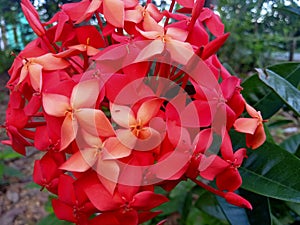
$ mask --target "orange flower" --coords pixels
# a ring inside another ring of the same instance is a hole
[[[263,122],[265,122],[262,117],[260,111],[257,111],[252,107],[246,103],[246,109],[248,113],[252,118],[240,118],[235,121],[234,126],[235,130],[242,133],[246,133],[246,142],[247,146],[253,149],[255,149],[259,147],[263,144],[266,139],[265,130],[264,132]]]

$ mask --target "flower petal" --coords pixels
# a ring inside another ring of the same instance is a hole
[[[110,137],[112,138],[108,138],[104,143],[105,149],[103,152],[103,158],[104,160],[109,159],[116,159],[126,157],[130,155],[131,153],[131,149],[130,149],[125,146],[115,137]]]
[[[79,125],[80,123],[80,128],[81,128],[87,132],[95,136],[107,137],[114,136],[115,133],[112,126],[110,122],[105,115],[101,110],[91,109],[90,109],[84,108],[86,109],[81,109],[75,112],[76,120],[77,118]]]
[[[124,26],[124,2],[120,0],[103,0],[103,13],[108,22],[114,26],[120,28]]]
[[[90,225],[100,225],[98,224],[105,225],[121,225],[121,224],[117,219],[115,213],[116,212],[104,212],[106,213],[101,213],[101,214],[95,217],[91,220],[89,222]]]
[[[253,149],[257,149],[259,147],[265,142],[266,138],[266,136],[263,125],[261,123],[257,128],[254,134],[253,135],[247,134],[246,135],[246,141],[247,147],[249,147]]]
[[[190,127],[206,127],[212,124],[212,113],[210,107],[211,107],[209,103],[205,101],[195,100],[188,104],[182,113],[181,117],[182,121],[181,121],[183,126]]]
[[[130,126],[131,125],[136,123],[135,117],[132,110],[128,107],[127,106],[117,105],[112,103],[110,106],[110,108],[112,119],[115,122],[119,125],[125,128],[129,128]]]
[[[143,19],[143,29],[147,32],[144,32],[144,34],[149,32],[150,35],[150,32],[158,32],[159,34],[163,34],[164,31],[162,26],[160,26],[154,18],[147,12],[146,12]],[[141,34],[144,36],[142,32]]]
[[[87,18],[91,16],[100,6],[102,2],[101,0],[92,0],[92,2],[82,0],[84,1],[79,2],[78,5],[79,7],[75,9],[70,7],[71,9],[71,13],[74,13],[74,19],[76,15],[77,16],[78,16],[75,12],[80,8],[84,9],[86,6],[86,9],[84,13],[80,15],[78,19],[76,20],[76,24],[78,24],[82,22]],[[70,5],[74,3],[69,3],[71,4],[66,4],[72,6]],[[88,3],[90,5],[85,5]]]
[[[106,211],[115,210],[119,208],[121,203],[114,201],[113,197],[100,182],[86,187],[85,191],[88,197],[91,202],[98,210],[102,211]]]
[[[232,192],[236,190],[240,187],[242,183],[242,179],[237,169],[232,167],[229,167],[223,172],[219,174],[216,178],[216,184],[219,190],[220,189],[222,191],[226,190]]]
[[[118,183],[118,178],[120,173],[120,169],[118,164],[116,161],[110,160],[106,160],[98,159],[96,166],[96,171],[100,177],[99,177],[101,181],[104,186],[109,192],[109,193],[113,194],[117,183]],[[101,179],[101,177],[105,178],[106,179]]]
[[[148,151],[153,149],[157,147],[161,144],[162,140],[161,134],[157,131],[154,129],[150,127],[145,127],[147,128],[143,128],[143,129],[140,133],[140,137],[136,139],[136,143],[134,147],[136,150],[143,151]]]
[[[166,32],[166,34],[170,36],[173,39],[183,42],[185,41],[188,35],[188,31],[184,30],[174,27],[169,27]]]
[[[137,193],[134,197],[135,201],[132,203],[132,207],[136,208],[138,210],[150,210],[168,201],[169,201],[169,199],[163,195],[157,194],[151,191],[145,191]]]
[[[19,78],[18,84],[19,84],[24,81],[28,74],[28,67],[27,66],[23,66],[21,70],[21,72]]]
[[[72,106],[72,108],[76,109],[85,108],[90,108],[94,106],[98,97],[100,90],[99,83],[97,79],[89,79],[91,80],[86,80],[79,83],[74,87],[72,93],[70,101]]]
[[[137,141],[138,140],[136,136],[128,129],[119,129],[115,131],[117,132],[116,133],[117,137],[121,143],[122,144],[128,148],[130,149],[134,149]]]
[[[136,62],[140,62],[149,60],[152,57],[156,55],[158,55],[162,53],[164,49],[164,43],[160,40],[155,40],[150,43],[151,44],[146,45],[146,47],[141,50],[135,61]],[[154,34],[153,34],[154,36],[156,35]],[[145,36],[144,34],[143,36]]]
[[[151,119],[156,116],[159,111],[163,101],[163,99],[159,99],[157,98],[155,99],[151,99],[144,102],[140,107],[137,113],[137,120],[142,121],[140,122],[144,125],[147,124],[150,120]]]
[[[225,169],[230,165],[220,157],[215,155],[210,155],[212,156],[207,157],[203,155],[203,156],[201,159],[199,167],[200,175],[204,178],[208,180],[212,180]]]
[[[246,103],[246,109],[249,115],[254,118],[258,117],[260,115],[258,113],[253,107]]]
[[[56,57],[52,54],[51,53],[47,53],[34,59],[34,61],[42,66],[44,70],[56,70],[63,69],[69,66],[69,63],[65,60],[61,58]]]
[[[66,220],[70,222],[76,223],[77,221],[73,213],[73,207],[70,206],[66,204],[58,199],[52,199],[52,204],[55,215],[61,220]]]
[[[72,155],[64,164],[60,166],[60,169],[70,171],[79,172],[83,172],[87,170],[91,167],[92,167],[95,162],[97,159],[96,155],[97,151],[97,149],[93,148],[87,148],[83,150],[81,150]]]
[[[30,78],[31,86],[32,84],[33,89],[37,91],[41,91],[42,85],[42,71],[43,67],[41,65],[37,64],[32,64],[28,66],[28,70]]]
[[[74,120],[70,112],[65,118],[65,119],[63,122],[61,129],[61,143],[60,150],[64,150],[76,137],[78,128],[77,120]]]
[[[143,18],[141,9],[138,7],[141,7],[139,4],[135,9],[131,10],[126,10],[125,13],[125,19],[126,21],[130,21],[136,23],[136,24],[140,22]]]
[[[191,59],[194,54],[194,52],[192,46],[188,43],[175,40],[171,40],[166,42],[166,47],[170,54],[171,54],[171,58],[175,61],[183,65],[186,65],[190,59]]]
[[[67,111],[70,107],[69,100],[69,98],[63,95],[55,94],[50,94],[47,93],[43,94],[43,100],[42,98],[43,104],[43,106],[46,113],[52,116],[61,117],[65,116],[65,115]]]
[[[257,129],[258,123],[258,119],[254,118],[240,118],[235,121],[233,127],[234,125],[235,130],[242,133],[253,134],[254,134],[256,129]]]

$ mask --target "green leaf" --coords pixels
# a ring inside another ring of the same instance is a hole
[[[293,215],[292,210],[282,201],[274,199],[270,199],[271,211],[273,215],[277,218],[277,222],[279,221],[282,225],[293,224],[294,224],[295,219]],[[272,219],[273,221],[273,218]]]
[[[37,225],[74,225],[74,223],[71,223],[66,221],[60,220],[56,217],[54,213],[52,213],[50,214],[37,223]]]
[[[259,194],[277,199],[300,203],[300,181],[299,177],[300,171],[300,159],[291,154],[277,145],[272,143],[266,142],[261,147],[254,151],[249,151],[249,156],[245,161],[244,165],[239,170],[243,180],[242,188],[253,192]]]
[[[280,145],[281,147],[285,149],[289,152],[293,154],[295,154],[300,147],[300,133],[298,134],[296,134],[283,141]]]
[[[300,203],[286,202],[286,205],[299,216],[300,216]]]
[[[258,75],[257,73],[246,79],[242,84],[243,89],[242,93],[247,102],[251,105],[258,110],[262,112],[263,118],[268,119],[273,115],[283,106],[284,102],[279,98],[278,98],[277,94],[272,91],[272,89],[259,79]],[[297,87],[300,81],[300,75],[299,77],[300,69],[300,63],[285,63],[283,64],[279,64],[272,66],[268,67],[268,69],[276,73],[285,79],[293,85],[293,86]]]
[[[5,148],[5,149],[0,151],[0,159],[4,160],[17,159],[22,157],[22,155],[14,151],[10,148]]]
[[[224,214],[231,225],[242,225],[240,224],[246,225],[250,225],[245,209],[237,207],[228,203],[227,203],[225,199],[218,196],[216,196],[216,198]]]
[[[274,143],[275,145],[275,142],[271,133],[267,125],[265,124],[263,124],[266,136],[266,141],[271,142],[269,143]]]
[[[189,213],[188,217],[185,223],[187,225],[197,225],[200,223],[198,222],[202,220],[202,219],[200,215],[201,213],[201,211],[200,210],[196,208],[192,208],[190,212]]]
[[[272,224],[271,214],[269,198],[266,197],[261,195],[256,194],[252,192],[247,191],[243,189],[240,189],[240,194],[249,201],[252,205],[253,209],[251,210],[247,210],[246,212],[248,216],[250,224],[253,225],[267,225]]]
[[[28,189],[41,189],[41,186],[33,182],[29,182],[31,183],[26,184],[25,188]]]
[[[21,178],[24,176],[23,174],[20,170],[13,168],[14,167],[4,165],[4,169],[3,174],[6,176]]]
[[[222,221],[226,221],[227,220],[223,212],[216,199],[215,195],[209,192],[205,192],[205,193],[201,195],[195,204],[195,206],[199,209],[212,216]]]
[[[280,127],[284,125],[286,125],[290,123],[293,123],[293,120],[287,119],[282,119],[278,120],[275,120],[277,121],[268,124],[268,127],[271,128],[275,128]]]
[[[183,181],[178,184],[170,193],[169,198],[171,200],[155,208],[157,210],[161,210],[162,212],[161,216],[166,216],[171,214],[175,212],[183,213],[184,209],[183,207],[185,203],[187,195],[190,191],[196,184],[189,180],[187,181]],[[156,192],[162,194],[165,192],[158,188],[156,188]]]
[[[275,93],[273,93],[269,87],[259,80],[257,73],[249,78],[245,80],[242,84],[243,89],[242,94],[243,96],[249,104],[253,106],[256,110],[261,111],[262,113],[263,118],[268,119],[274,114],[282,107],[283,103],[283,101],[277,97]],[[269,106],[272,105],[272,107],[266,107]]]
[[[0,180],[4,179],[3,178],[4,172],[4,167],[5,167],[3,163],[1,161],[0,164]]]
[[[181,224],[184,224],[187,219],[188,216],[191,208],[192,208],[192,204],[193,198],[192,193],[191,191],[187,193],[185,198],[182,210],[181,218],[180,221],[181,219]]]
[[[257,69],[259,76],[260,80],[261,80],[269,87],[289,106],[293,109],[298,116],[300,116],[300,101],[299,103],[300,95],[300,91],[296,88],[293,85],[273,71],[267,69],[264,71],[260,69]]]
[[[297,8],[289,6],[285,6],[287,7],[280,8],[281,10],[286,11],[295,15],[300,16],[300,10]]]
[[[228,225],[227,221],[221,221],[200,210],[196,208],[192,208],[185,223],[187,225],[224,225]]]
[[[278,217],[277,219],[272,213],[271,217],[272,215],[272,225],[283,225],[279,219],[278,221]]]

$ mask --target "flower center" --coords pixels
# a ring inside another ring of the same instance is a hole
[[[143,125],[140,119],[139,119],[136,124],[130,126],[130,129],[133,134],[137,137],[139,137],[141,132],[143,129]]]

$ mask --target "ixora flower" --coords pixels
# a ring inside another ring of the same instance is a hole
[[[136,225],[151,220],[161,212],[154,209],[169,200],[166,196],[154,192],[158,186],[170,191],[181,181],[189,179],[199,186],[223,198],[228,202],[237,206],[252,209],[251,203],[234,192],[243,184],[238,170],[247,156],[245,148],[233,149],[229,132],[233,129],[246,135],[246,146],[256,150],[266,139],[261,114],[245,102],[241,93],[240,80],[230,74],[220,62],[215,54],[230,34],[224,34],[224,26],[219,17],[210,9],[204,7],[204,1],[173,0],[169,11],[162,11],[149,1],[143,6],[134,0],[86,0],[62,5],[59,11],[47,22],[41,22],[38,13],[28,0],[22,0],[21,5],[27,20],[38,37],[26,46],[16,58],[9,72],[11,78],[6,86],[10,89],[10,99],[6,113],[5,126],[9,139],[2,142],[21,154],[26,155],[26,146],[33,146],[44,153],[43,157],[35,162],[33,176],[35,182],[58,197],[51,201],[57,218],[79,224]],[[240,118],[245,108],[251,118]],[[178,4],[177,11],[173,10],[174,3]],[[216,188],[209,184],[215,180]],[[163,219],[158,225],[165,224]]]

